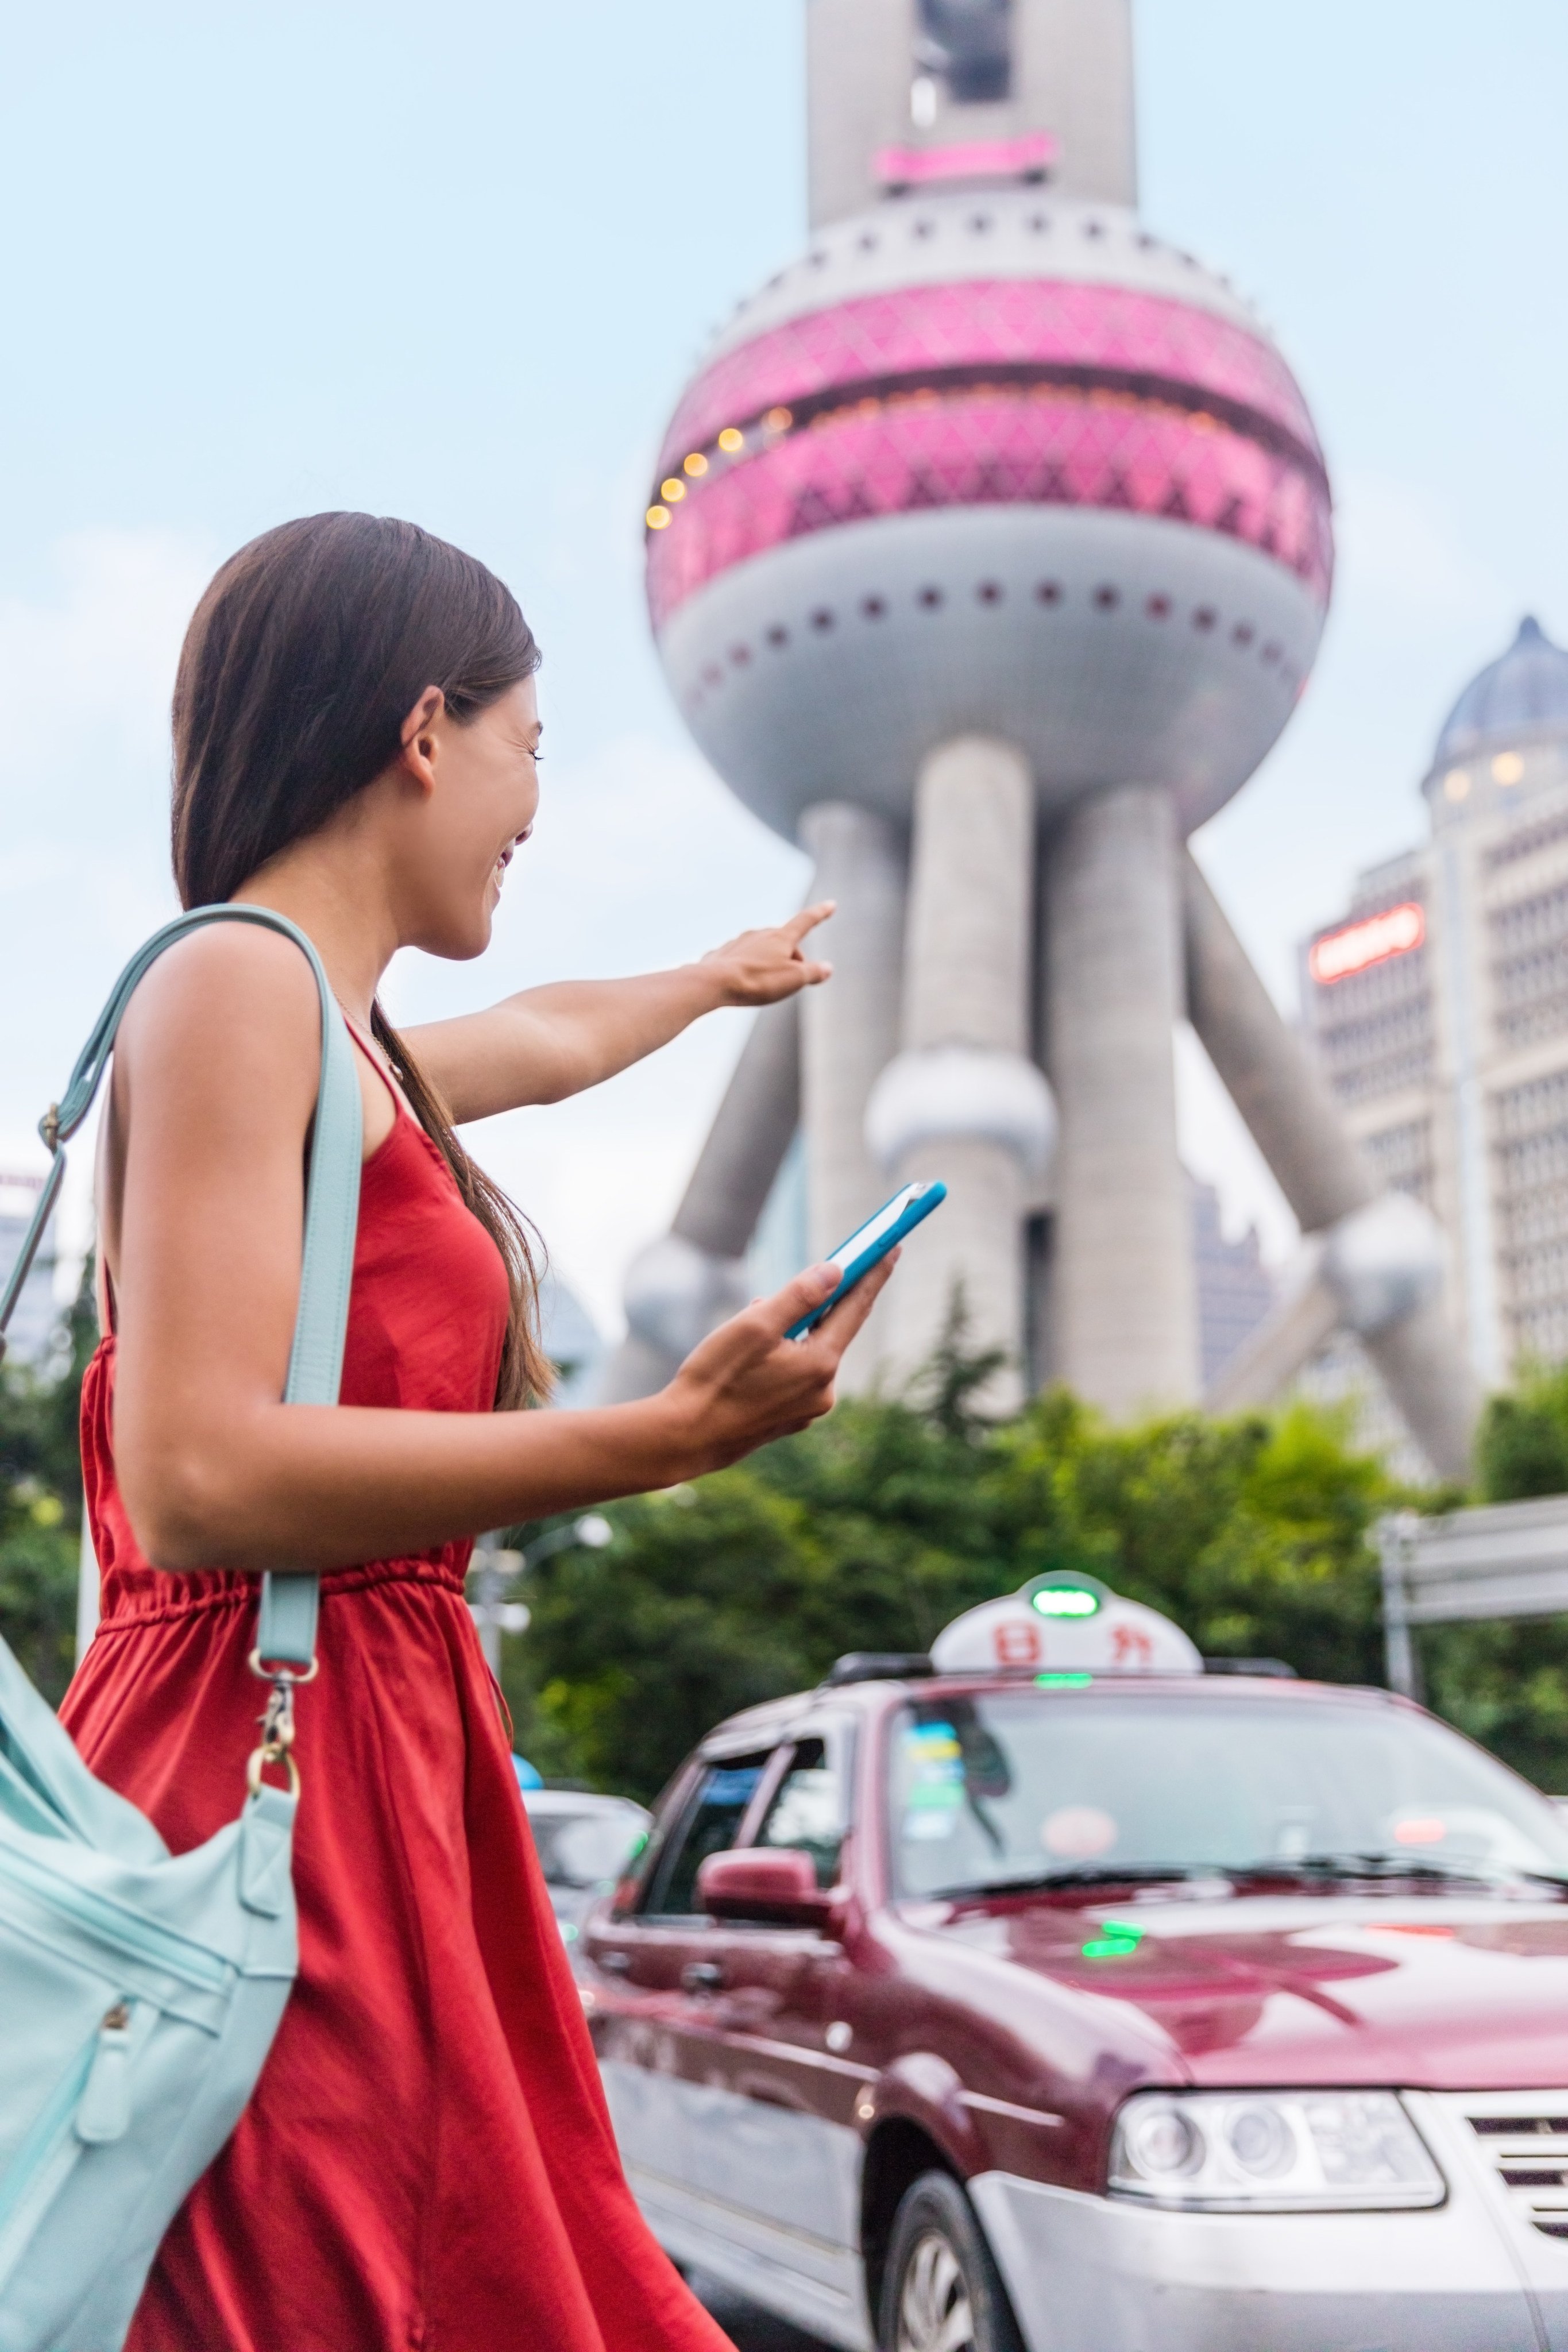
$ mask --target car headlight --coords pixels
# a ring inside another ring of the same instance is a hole
[[[1168,2207],[1220,2210],[1269,2210],[1435,2206],[1444,2200],[1446,2183],[1396,2095],[1387,2092],[1282,2091],[1264,2093],[1138,2093],[1127,2101],[1116,2120],[1108,2182],[1111,2193]]]

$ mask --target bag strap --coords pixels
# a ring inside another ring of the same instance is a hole
[[[241,902],[192,908],[153,935],[124,967],[77,1062],[63,1096],[39,1124],[53,1160],[26,1236],[0,1297],[0,1346],[58,1193],[65,1169],[64,1144],[79,1129],[101,1082],[126,1006],[147,970],[169,946],[197,929],[217,921],[249,922],[293,940],[311,966],[321,1003],[322,1051],[319,1092],[310,1140],[300,1299],[284,1394],[286,1403],[332,1404],[338,1402],[356,1235],[363,1146],[361,1091],[350,1034],[313,943],[294,923],[272,910]],[[320,1579],[315,1573],[263,1574],[253,1666],[276,1682],[271,1667],[280,1665],[290,1682],[313,1675]]]

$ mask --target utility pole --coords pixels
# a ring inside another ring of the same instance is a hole
[[[477,1539],[468,1572],[474,1587],[474,1598],[468,1603],[479,1631],[482,1650],[492,1675],[500,1681],[502,1633],[520,1634],[528,1629],[531,1613],[526,1602],[509,1596],[509,1590],[526,1571],[561,1550],[574,1548],[601,1550],[614,1539],[612,1524],[599,1514],[587,1514],[563,1528],[552,1530],[526,1550],[504,1547],[497,1530]]]

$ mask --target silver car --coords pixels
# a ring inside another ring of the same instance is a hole
[[[645,1808],[629,1799],[571,1790],[527,1789],[522,1793],[548,1889],[563,1937],[569,1947],[575,1943],[583,1917],[597,1897],[612,1888],[646,1842],[652,1817]]]

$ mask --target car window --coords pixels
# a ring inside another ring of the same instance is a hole
[[[629,1806],[623,1811],[531,1814],[531,1823],[546,1883],[581,1889],[614,1881],[623,1871],[643,1834],[643,1820]]]
[[[771,1801],[756,1842],[760,1846],[801,1851],[811,1858],[819,1887],[826,1888],[836,1884],[846,1824],[840,1772],[834,1767],[820,1738],[800,1742]]]
[[[644,1916],[700,1916],[696,1893],[696,1877],[701,1863],[712,1853],[727,1850],[735,1843],[743,1815],[760,1782],[771,1751],[707,1764],[687,1802],[681,1821],[660,1855],[643,1909]]]
[[[1515,1775],[1436,1722],[1393,1706],[1277,1696],[1220,1701],[1066,1688],[923,1700],[904,1710],[895,1729],[892,1798],[897,1884],[901,1894],[919,1896],[1122,1865],[1200,1872],[1344,1854],[1484,1876],[1522,1869],[1568,1876],[1568,1834],[1547,1801]]]

